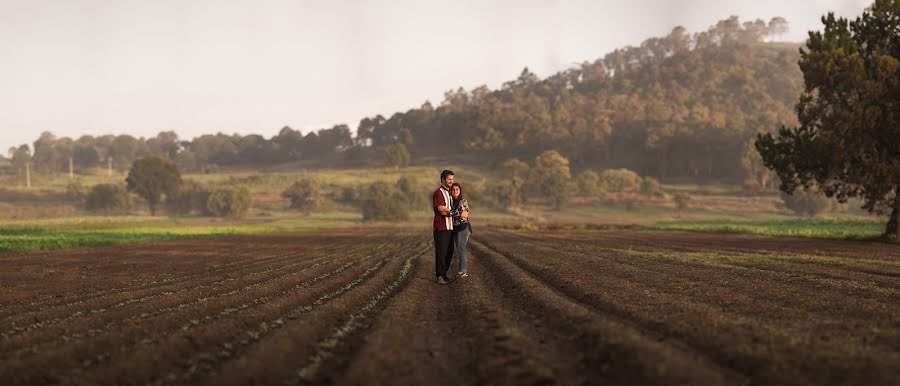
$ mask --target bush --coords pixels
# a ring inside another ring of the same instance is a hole
[[[249,189],[245,186],[233,186],[231,187],[219,188],[211,192],[207,201],[207,208],[211,214],[220,217],[227,217],[238,218],[242,217],[248,212],[251,202],[251,194]]]
[[[677,211],[682,211],[688,208],[691,198],[687,193],[679,192],[674,195],[673,199],[676,205]]]
[[[313,210],[321,206],[324,201],[324,196],[322,187],[319,181],[314,178],[304,178],[295,182],[281,194],[283,197],[289,199],[291,204],[290,208],[304,211]]]
[[[375,183],[366,188],[361,201],[361,207],[364,221],[395,220],[405,220],[409,218],[409,211],[405,201],[407,196],[397,188],[386,184]]]
[[[205,186],[190,180],[185,180],[179,188],[177,192],[167,197],[167,205],[171,214],[175,216],[186,215],[193,213],[197,213],[205,215],[211,215],[207,205],[211,192],[209,188]]]
[[[568,159],[555,150],[551,150],[541,153],[535,160],[535,166],[530,170],[529,177],[529,185],[541,195],[551,199],[555,210],[560,210],[562,206],[568,199],[575,189],[574,183],[571,179],[569,163]]]
[[[387,164],[397,169],[405,166],[409,164],[410,160],[410,155],[405,145],[401,143],[396,144],[392,145],[385,150],[385,157]]]
[[[529,172],[530,168],[527,163],[521,161],[515,158],[509,158],[504,161],[498,165],[498,171],[508,178],[516,178],[524,180],[528,177]]]
[[[663,196],[662,188],[659,181],[654,178],[650,177],[645,177],[641,180],[640,187],[640,191],[642,195],[649,196],[654,196],[659,197]]]
[[[83,203],[87,196],[88,192],[87,188],[83,185],[81,181],[77,179],[73,179],[67,184],[65,192],[66,197],[71,201],[79,203]]]
[[[785,207],[792,211],[798,215],[813,217],[823,212],[831,207],[832,200],[818,192],[798,188],[791,195],[781,191],[780,195]]]
[[[628,169],[612,169],[604,170],[600,176],[600,183],[603,190],[607,192],[616,193],[632,192],[636,191],[640,188],[641,178],[638,174]]]
[[[584,170],[576,178],[578,194],[583,197],[598,196],[600,193],[600,178],[597,173],[591,170]]]
[[[103,211],[107,212],[127,210],[131,208],[132,204],[131,196],[123,185],[115,184],[100,184],[94,186],[88,194],[85,200],[85,209],[92,211]]]
[[[492,199],[493,204],[500,209],[506,209],[520,205],[520,199],[519,188],[511,181],[502,181],[494,185],[489,188],[489,192]]]

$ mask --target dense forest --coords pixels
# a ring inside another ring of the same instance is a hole
[[[624,168],[663,179],[723,180],[769,186],[769,174],[752,144],[758,132],[773,132],[782,125],[796,125],[795,105],[804,85],[798,64],[800,45],[768,42],[787,30],[787,22],[782,18],[744,22],[733,16],[702,32],[691,34],[679,26],[667,36],[645,40],[639,47],[624,47],[598,59],[541,79],[527,69],[495,91],[484,86],[447,92],[438,107],[426,101],[419,107],[385,117],[381,115],[361,119],[355,132],[346,124],[304,134],[287,126],[270,139],[259,135],[205,135],[186,141],[170,130],[146,139],[128,135],[70,138],[59,138],[46,131],[33,144],[10,148],[6,171],[15,174],[29,162],[36,171],[68,171],[70,157],[77,171],[111,162],[115,168],[127,169],[135,159],[149,155],[165,155],[189,171],[209,171],[221,167],[261,167],[289,162],[326,166],[377,164],[385,163],[385,150],[402,144],[410,152],[412,163],[444,161],[493,165],[509,158],[531,159],[546,150],[555,149],[570,160],[574,170]]]

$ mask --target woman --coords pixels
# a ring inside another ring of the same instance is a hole
[[[453,183],[451,187],[452,204],[453,206],[451,213],[453,220],[453,232],[454,242],[460,261],[458,277],[467,277],[467,261],[466,248],[467,242],[471,233],[471,226],[469,222],[469,206],[468,202],[462,193],[462,189],[460,183]]]

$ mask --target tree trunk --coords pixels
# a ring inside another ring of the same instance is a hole
[[[894,203],[890,218],[887,224],[885,234],[885,238],[891,239],[895,241],[900,242],[900,224],[897,223],[900,222],[900,184],[895,189],[895,194]]]

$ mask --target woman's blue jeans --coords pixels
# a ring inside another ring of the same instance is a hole
[[[457,250],[457,255],[459,256],[460,266],[460,272],[467,272],[467,258],[466,249],[468,240],[471,233],[470,227],[466,226],[464,230],[454,232],[455,242],[455,247]]]

